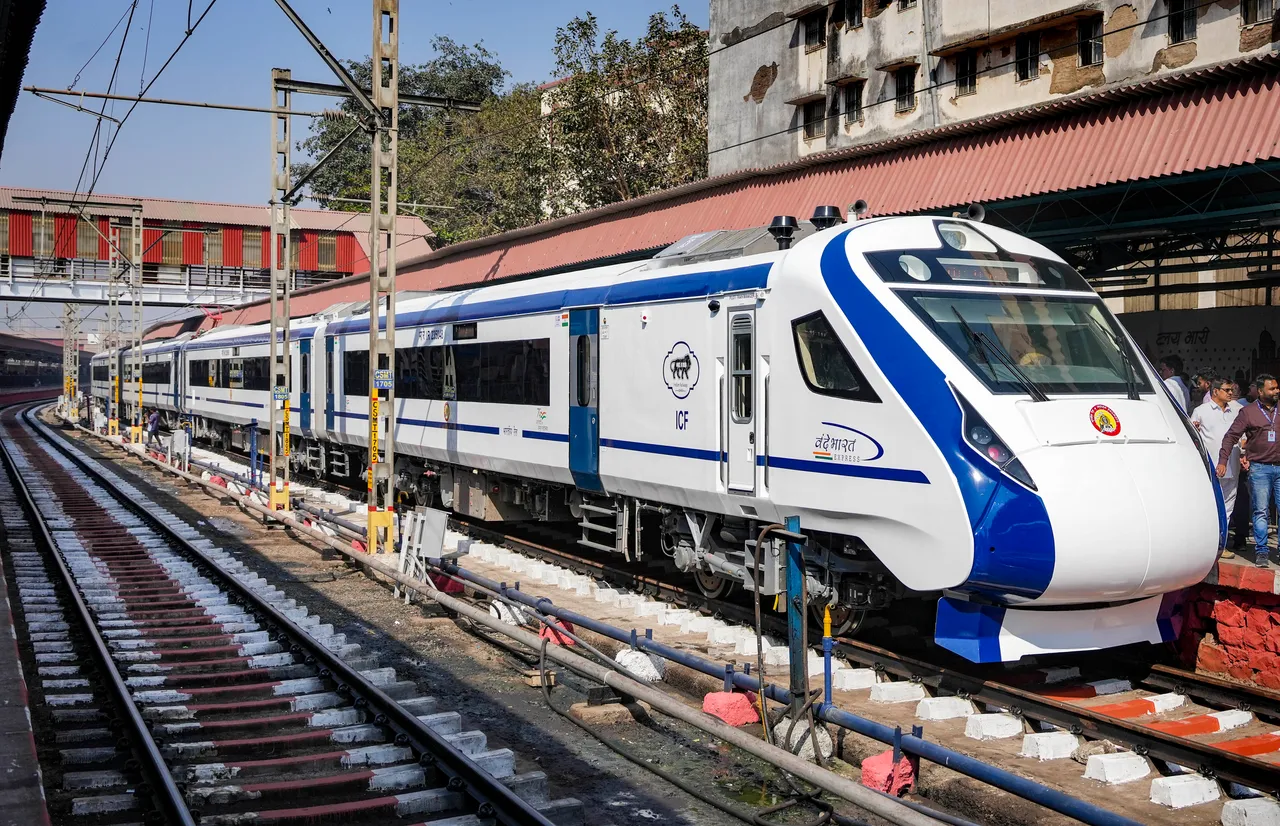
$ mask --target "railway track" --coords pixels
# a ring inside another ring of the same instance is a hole
[[[1094,673],[1081,676],[1079,667],[1058,670],[1064,675],[1076,675],[1056,684],[1036,683],[1046,675],[1037,668],[1017,669],[970,667],[938,662],[946,652],[910,656],[859,639],[837,638],[833,651],[853,667],[871,668],[883,677],[920,683],[938,696],[957,696],[981,707],[1001,709],[1042,728],[1051,727],[1096,741],[1104,740],[1172,767],[1276,796],[1280,791],[1280,763],[1270,761],[1280,754],[1280,694],[1161,664],[1120,663],[1116,657],[1092,654]],[[482,540],[679,605],[713,613],[731,622],[751,627],[755,624],[751,609],[731,601],[711,599],[697,591],[635,570],[635,566],[624,567],[467,522],[458,522],[459,528]],[[764,616],[762,632],[786,639],[785,622],[776,616]]]
[[[55,823],[294,824],[333,820],[344,823],[548,824],[580,822],[581,808],[574,799],[549,800],[544,773],[515,774],[512,752],[488,749],[484,732],[463,730],[461,718],[375,662],[333,629],[176,519],[151,506],[139,491],[55,438],[27,412],[11,407],[0,412],[0,432],[7,474],[0,475],[0,493],[19,631],[33,679],[32,706],[45,769],[46,794]]]

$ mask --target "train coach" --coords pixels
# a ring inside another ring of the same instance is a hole
[[[1167,640],[1176,636],[1174,594],[1206,575],[1226,534],[1221,498],[1198,437],[1129,336],[1079,274],[1048,249],[1016,234],[962,218],[906,217],[821,226],[781,219],[773,228],[694,235],[648,260],[400,301],[397,307],[395,377],[397,485],[409,498],[488,520],[575,521],[584,546],[633,559],[655,559],[692,576],[709,596],[743,586],[769,596],[785,589],[783,559],[771,545],[756,553],[760,527],[794,515],[809,538],[805,551],[810,605],[830,608],[841,631],[898,597],[927,595],[938,602],[937,642],[974,662],[1014,660],[1024,655]],[[369,404],[368,307],[346,305],[291,324],[294,463],[317,474],[356,480],[364,463]],[[270,399],[265,326],[226,329],[156,348],[173,358],[175,412],[194,419],[196,436],[230,441],[243,425],[263,422]]]

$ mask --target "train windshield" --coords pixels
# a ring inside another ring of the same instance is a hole
[[[1141,393],[1152,389],[1143,371],[1138,368],[1139,360],[1116,323],[1097,298],[1079,299],[1029,294],[983,294],[975,291],[953,292],[899,290],[898,294],[930,327],[995,393],[1050,393],[1057,394],[1127,392],[1134,384]]]

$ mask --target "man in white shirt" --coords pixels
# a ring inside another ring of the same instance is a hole
[[[1185,414],[1190,406],[1190,397],[1188,389],[1181,377],[1182,361],[1177,355],[1168,355],[1160,360],[1158,367],[1159,374],[1165,385]]]
[[[1191,422],[1200,434],[1211,462],[1216,465],[1219,450],[1228,431],[1242,408],[1232,400],[1231,380],[1216,376],[1210,383],[1210,401],[1197,407],[1191,416]],[[1233,512],[1238,488],[1241,452],[1238,444],[1233,447],[1228,459],[1226,475],[1218,479],[1228,519]]]

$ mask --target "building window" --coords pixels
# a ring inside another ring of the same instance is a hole
[[[843,89],[845,124],[861,123],[863,119],[863,97],[865,81],[860,80],[847,84]]]
[[[52,257],[54,253],[54,219],[52,215],[33,215],[32,221],[33,233],[33,252],[36,257]]]
[[[806,49],[811,51],[825,46],[826,38],[826,13],[825,9],[805,16],[802,20]]]
[[[207,250],[206,261],[207,266],[214,267],[219,267],[223,265],[223,230],[220,227],[216,228],[206,228],[204,238]]]
[[[1016,76],[1018,81],[1032,80],[1038,77],[1039,70],[1040,37],[1038,31],[1026,34],[1019,35],[1016,40]]]
[[[804,135],[806,139],[812,139],[825,134],[825,116],[823,99],[803,104],[802,110]]]
[[[0,214],[0,255],[7,255],[9,252],[9,212],[4,212]]]
[[[320,235],[318,241],[318,266],[321,271],[336,271],[336,257],[337,237],[332,234],[326,233]]]
[[[162,248],[162,263],[168,265],[181,265],[183,261],[183,253],[184,231],[181,227],[166,227],[163,231],[161,244]]]
[[[863,26],[864,21],[863,14],[864,10],[863,5],[863,0],[846,0],[845,11],[845,20],[847,28],[859,28]]]
[[[76,222],[76,257],[82,259],[96,259],[98,255],[98,235],[94,224],[79,217]]]
[[[898,0],[898,10],[901,11],[915,7],[917,4],[917,0]]]
[[[977,51],[970,50],[959,53],[955,58],[956,74],[956,97],[970,95],[976,93],[977,59]]]
[[[1243,0],[1241,10],[1244,24],[1253,24],[1267,21],[1275,17],[1276,0]]]
[[[1080,20],[1077,25],[1079,65],[1084,66],[1100,65],[1103,61],[1103,19],[1099,16]]]
[[[894,71],[895,85],[895,111],[900,113],[911,111],[916,106],[915,85],[916,66],[905,66]]]
[[[244,268],[263,268],[262,232],[257,228],[246,228],[243,234],[243,243],[242,260]]]
[[[1168,30],[1170,43],[1174,44],[1196,39],[1196,2],[1192,0],[1169,0]]]

